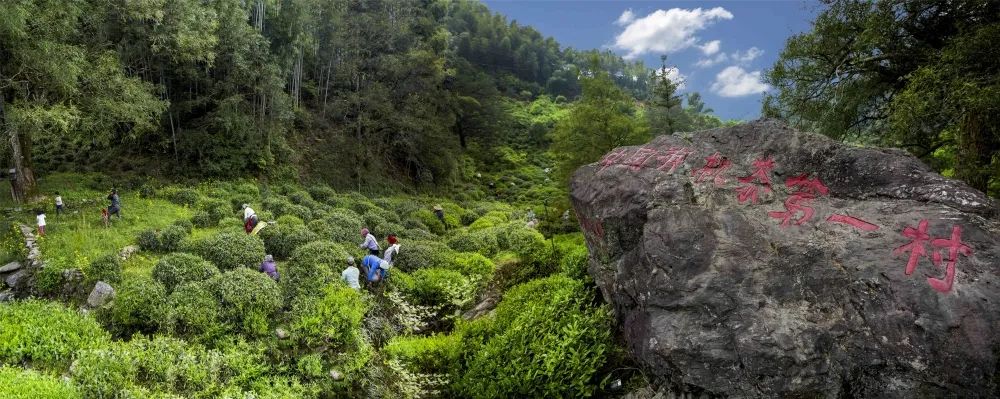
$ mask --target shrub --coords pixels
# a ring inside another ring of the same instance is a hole
[[[225,229],[239,229],[239,231],[243,231],[244,222],[240,218],[234,217],[227,217],[219,220],[218,227]],[[260,217],[258,214],[260,224],[261,223],[266,223]]]
[[[84,397],[136,397],[132,395],[150,395],[153,391],[160,397],[219,397],[226,384],[226,378],[239,372],[229,361],[230,355],[216,350],[207,350],[199,345],[192,345],[180,339],[161,336],[150,338],[138,336],[127,342],[119,342],[102,349],[83,351],[72,372],[74,381],[78,383]]]
[[[75,386],[68,382],[52,376],[44,375],[32,370],[26,370],[4,366],[0,366],[0,397],[7,399],[66,399],[79,398],[80,396]]]
[[[307,223],[307,228],[315,234],[321,239],[330,239],[334,232],[334,228],[327,220],[317,219],[311,221]]]
[[[427,230],[435,234],[440,235],[444,234],[445,230],[445,226],[430,209],[418,209],[410,214],[410,219],[412,219],[427,227]]]
[[[296,367],[300,375],[310,378],[318,378],[323,376],[323,368],[322,359],[319,354],[309,354],[299,358]]]
[[[280,226],[304,226],[304,221],[300,218],[296,216],[292,215],[283,215],[277,218],[277,224]]]
[[[189,230],[185,226],[179,225],[171,225],[161,230],[149,229],[140,232],[137,238],[137,243],[141,249],[148,251],[159,252],[170,252],[176,250],[183,239],[189,234]]]
[[[578,280],[585,281],[590,279],[587,268],[588,268],[589,254],[586,246],[574,246],[565,253],[560,261],[560,268],[563,274],[567,276]]]
[[[179,226],[179,227],[183,228],[186,234],[190,234],[192,232],[193,228],[193,223],[189,220],[181,219],[179,219],[175,221],[173,225]]]
[[[489,259],[479,253],[469,252],[456,254],[451,267],[455,270],[470,278],[472,281],[484,284],[492,278],[496,268],[495,264]]]
[[[298,298],[293,304],[291,314],[291,331],[294,337],[307,347],[322,347],[337,348],[352,342],[359,331],[366,309],[361,294],[357,291],[343,285],[328,285],[323,288],[321,296],[307,296]]]
[[[111,305],[100,309],[97,313],[98,318],[106,328],[121,337],[127,337],[136,332],[151,333],[156,331],[165,311],[166,291],[162,284],[147,277],[135,277],[124,281],[120,288],[116,290],[116,295]]]
[[[300,247],[294,251],[281,278],[284,297],[288,300],[305,295],[316,295],[322,292],[322,287],[338,278],[343,267],[347,267],[345,261],[348,254],[340,245],[329,241],[315,241]]]
[[[428,306],[441,305],[446,312],[460,309],[467,304],[474,298],[475,288],[467,278],[457,271],[443,268],[433,267],[418,270],[412,273],[413,281],[413,288],[407,293],[416,304]]]
[[[356,213],[350,210],[344,209],[336,209],[330,213],[326,221],[331,231],[330,236],[320,236],[324,239],[329,239],[336,242],[347,243],[357,241],[360,243],[359,233],[363,223],[360,216]]]
[[[234,215],[231,205],[225,200],[214,198],[208,198],[199,201],[197,208],[208,213],[210,219],[212,224],[216,224],[221,219],[225,217],[229,217]]]
[[[445,245],[439,242],[431,241],[407,241],[401,245],[400,253],[394,259],[394,266],[405,271],[412,271],[423,268],[430,267],[448,267],[454,260],[455,252]]]
[[[470,230],[478,230],[490,228],[499,225],[504,224],[510,221],[509,213],[502,211],[490,211],[478,219],[469,226]]]
[[[191,206],[198,202],[200,198],[200,194],[196,191],[192,189],[184,188],[169,187],[161,190],[160,195],[170,201],[176,204],[181,205]]]
[[[229,270],[239,268],[250,268],[257,269],[265,254],[264,245],[260,237],[248,235],[241,231],[239,232],[222,232],[210,237],[182,245],[182,251],[196,254],[216,265],[220,270]]]
[[[499,251],[499,244],[496,232],[489,229],[482,230],[468,230],[459,232],[448,239],[447,243],[452,249],[462,252],[477,252],[486,256],[493,256]]]
[[[383,350],[389,358],[398,360],[409,366],[416,372],[450,374],[456,371],[462,354],[462,337],[457,334],[449,335],[436,334],[425,337],[394,337]]]
[[[96,259],[88,265],[84,273],[86,277],[86,285],[90,286],[99,281],[103,281],[113,286],[117,286],[122,281],[122,266],[119,257],[115,254],[109,254]]]
[[[282,305],[281,293],[276,282],[263,273],[244,268],[238,268],[225,272],[206,281],[207,286],[221,305],[221,314],[224,321],[234,326],[237,330],[249,335],[263,335],[269,333],[269,319]]]
[[[295,249],[309,242],[316,241],[319,237],[314,233],[301,224],[291,224],[285,225],[279,224],[268,227],[260,231],[259,235],[262,239],[267,253],[271,254],[276,257],[282,259],[288,258]]]
[[[314,184],[309,186],[307,190],[312,197],[314,199],[325,203],[334,198],[338,194],[333,189],[328,186],[320,184]]]
[[[221,311],[220,306],[215,297],[204,282],[194,282],[177,286],[167,299],[168,307],[163,328],[171,333],[181,336],[203,336],[221,332],[225,330],[225,326],[220,323]]]
[[[34,274],[35,290],[42,295],[52,295],[57,294],[59,289],[64,286],[64,270],[52,264],[46,264]]]
[[[528,228],[516,223],[511,223],[502,226],[498,226],[491,230],[496,232],[500,249],[515,252],[523,261],[534,265],[538,265],[547,260],[551,254],[551,250],[550,246],[546,244],[544,236],[540,233],[533,229]]]
[[[408,240],[419,241],[427,241],[436,240],[437,236],[434,235],[428,231],[423,229],[408,229],[403,230],[402,232],[398,234],[401,238]]]
[[[371,233],[378,237],[383,237],[387,235],[388,231],[388,221],[376,212],[368,212],[363,215],[362,218],[365,227],[369,229]]]
[[[166,292],[171,292],[177,287],[186,283],[206,280],[219,274],[218,268],[211,263],[196,255],[185,253],[173,253],[165,256],[158,261],[154,267],[152,274],[153,278],[165,287]]]
[[[204,211],[197,211],[192,215],[191,220],[192,224],[197,227],[202,228],[211,227],[217,224],[217,220],[213,220],[211,216],[208,212]]]
[[[17,364],[30,363],[36,368],[55,370],[61,370],[70,363],[71,358],[77,350],[105,345],[109,340],[108,334],[91,318],[71,310],[56,302],[29,300],[0,305],[0,364]]]
[[[579,281],[562,276],[553,276],[518,286],[509,291],[496,309],[495,317],[485,340],[467,339],[463,342],[471,352],[467,370],[458,385],[469,396],[508,397],[556,397],[593,395],[596,387],[595,374],[602,366],[611,347],[611,320],[607,306],[593,307],[591,295]],[[485,336],[480,332],[468,331],[465,336]]]
[[[289,204],[284,210],[284,212],[276,213],[279,217],[285,215],[291,215],[297,217],[302,220],[313,220],[311,209],[303,205],[293,204]]]

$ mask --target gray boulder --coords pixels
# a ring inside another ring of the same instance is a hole
[[[98,308],[104,305],[114,298],[115,292],[112,286],[105,282],[101,281],[97,282],[87,298],[87,305],[93,308]]]
[[[960,182],[942,177],[904,151],[851,147],[818,135],[795,131],[775,121],[759,121],[734,127],[658,137],[644,146],[617,148],[600,161],[577,170],[571,182],[571,196],[591,253],[589,269],[606,301],[612,305],[622,334],[635,358],[663,384],[679,391],[722,397],[891,397],[1000,397],[1000,277],[1000,237],[996,202]]]
[[[6,273],[14,271],[22,268],[22,264],[20,262],[14,261],[16,262],[11,262],[1,267],[0,268],[0,273]]]
[[[20,283],[23,278],[27,276],[27,272],[24,270],[19,270],[9,275],[5,279],[5,283],[12,288],[18,288],[18,284]]]

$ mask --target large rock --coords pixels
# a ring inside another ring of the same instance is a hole
[[[684,391],[731,397],[998,397],[1000,377],[1000,237],[994,201],[960,182],[941,177],[903,151],[849,147],[814,134],[798,132],[774,121],[760,121],[730,128],[659,137],[644,146],[619,148],[575,173],[571,186],[572,199],[591,252],[590,271],[607,301],[613,304],[622,333],[636,359],[665,383]]]
[[[111,285],[103,281],[99,281],[95,285],[93,289],[90,293],[87,299],[87,304],[93,308],[99,308],[111,300],[114,296],[115,292]]]
[[[17,289],[18,285],[27,274],[26,270],[19,270],[9,275],[5,278],[5,282],[9,287]]]
[[[6,273],[21,269],[22,265],[20,262],[15,261],[7,264],[1,267],[0,268],[0,273]]]

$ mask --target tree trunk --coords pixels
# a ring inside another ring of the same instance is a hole
[[[959,136],[959,152],[957,150],[956,175],[972,187],[985,193],[988,191],[989,177],[988,168],[991,162],[992,153],[985,147],[989,147],[985,139],[989,132],[983,132],[987,127],[977,112],[968,112],[964,116],[959,129],[961,132]]]
[[[0,128],[6,129],[11,148],[14,167],[14,177],[11,181],[12,191],[12,196],[15,202],[20,203],[24,203],[29,198],[36,193],[36,184],[31,165],[31,141],[29,136],[16,132],[14,128],[10,126],[6,123],[5,107],[3,96],[0,96]]]

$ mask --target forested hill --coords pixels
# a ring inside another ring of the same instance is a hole
[[[155,1],[27,0],[6,3],[0,17],[0,102],[4,127],[16,140],[4,140],[3,161],[23,171],[19,175],[30,188],[32,174],[66,170],[137,171],[177,176],[262,176],[319,178],[337,187],[452,186],[467,157],[491,159],[495,144],[528,145],[544,151],[556,115],[538,115],[538,109],[563,110],[583,94],[582,80],[597,77],[613,80],[625,93],[623,109],[637,117],[643,115],[642,103],[654,95],[655,73],[640,62],[627,62],[609,52],[573,50],[488,10],[484,5],[474,1],[284,0]],[[690,125],[719,125],[696,96],[686,114],[670,86],[663,111],[685,116]],[[477,143],[486,144],[487,154],[466,152]]]

